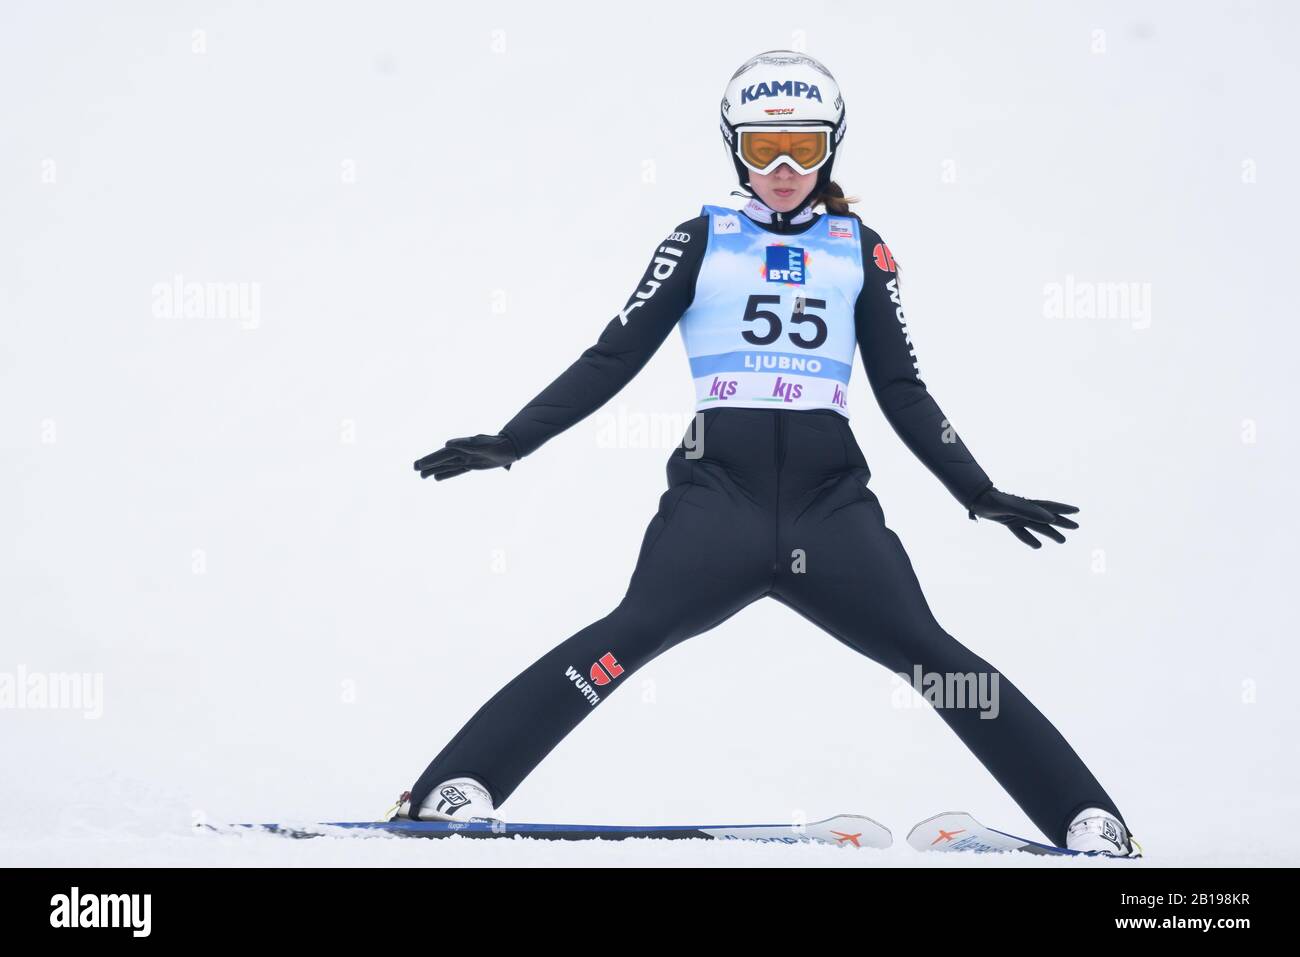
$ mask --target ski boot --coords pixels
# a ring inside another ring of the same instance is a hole
[[[1069,825],[1066,844],[1066,848],[1094,855],[1101,855],[1113,857],[1142,857],[1141,847],[1132,837],[1123,823],[1107,811],[1097,808],[1088,808],[1078,814]]]
[[[483,785],[471,778],[462,777],[449,780],[435,788],[417,809],[412,809],[410,802],[411,791],[404,791],[394,807],[389,810],[386,820],[458,821],[465,822],[474,821],[504,824],[504,820],[494,808],[491,796]]]

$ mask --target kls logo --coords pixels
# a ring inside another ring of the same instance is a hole
[[[779,375],[776,380],[771,397],[779,399],[784,402],[791,402],[799,400],[802,396],[803,385],[783,380]]]
[[[738,380],[725,380],[715,376],[709,389],[708,398],[712,399],[725,400],[735,395],[738,387]]]

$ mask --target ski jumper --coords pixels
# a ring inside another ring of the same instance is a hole
[[[860,653],[896,673],[993,674],[996,669],[945,632],[931,613],[906,553],[867,483],[870,473],[849,425],[845,394],[856,346],[878,405],[908,447],[965,507],[993,484],[955,433],[918,374],[900,300],[897,267],[886,244],[855,215],[811,214],[777,222],[752,200],[744,211],[705,205],[700,216],[681,224],[657,247],[637,289],[592,346],[502,429],[523,457],[600,407],[636,375],[676,326],[681,331],[696,389],[696,422],[667,460],[667,486],[647,527],[625,596],[610,613],[548,651],[490,698],[437,755],[412,788],[412,808],[446,779],[467,775],[484,784],[498,808],[557,744],[637,670],[675,645],[716,626],[759,598],[772,597]],[[1122,819],[1116,805],[1061,734],[1004,675],[998,675],[998,713],[942,701],[934,708],[1047,838],[1064,847],[1068,823],[1080,810],[1097,806]]]

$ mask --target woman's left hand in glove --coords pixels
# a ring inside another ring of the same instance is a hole
[[[1064,515],[1077,513],[1079,509],[1074,506],[1053,501],[1028,499],[1002,492],[990,487],[970,504],[969,513],[972,519],[980,517],[1006,525],[1019,540],[1033,548],[1040,548],[1042,543],[1033,533],[1049,538],[1062,544],[1066,539],[1057,528],[1076,529],[1080,526]]]

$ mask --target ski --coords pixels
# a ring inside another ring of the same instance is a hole
[[[259,824],[201,825],[211,830],[222,832],[261,832],[297,839],[321,837],[356,837],[388,835],[404,838],[516,838],[550,840],[621,840],[639,838],[670,840],[696,839],[749,841],[782,844],[812,843],[859,848],[888,848],[892,843],[891,831],[866,816],[845,814],[805,824],[675,825],[634,826],[529,823],[457,822],[397,820],[384,822],[339,822],[312,824],[263,823]]]
[[[928,852],[957,852],[992,853],[1017,851],[1036,855],[1057,856],[1108,856],[1099,851],[1078,851],[1054,845],[1037,842],[984,826],[970,814],[962,812],[946,812],[919,822],[908,834],[907,843],[917,850]],[[1140,852],[1127,859],[1140,857]]]

